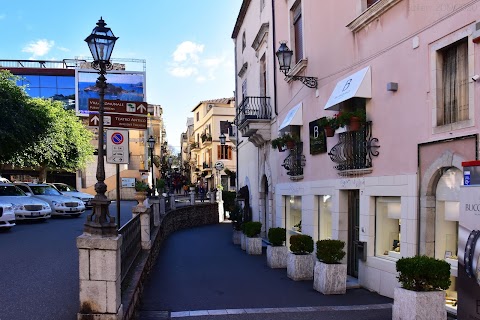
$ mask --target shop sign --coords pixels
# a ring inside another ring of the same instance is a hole
[[[310,154],[314,155],[324,153],[328,152],[327,151],[327,145],[325,132],[323,127],[319,125],[320,118],[309,123],[309,128]]]

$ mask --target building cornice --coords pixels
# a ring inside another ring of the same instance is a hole
[[[369,8],[363,12],[355,19],[346,26],[353,32],[357,32],[361,30],[369,24],[378,18],[391,8],[403,0],[380,0]]]
[[[269,23],[263,23],[259,29],[255,38],[251,46],[257,52],[262,42],[268,34],[269,28]]]

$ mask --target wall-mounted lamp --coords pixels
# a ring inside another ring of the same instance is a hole
[[[225,145],[226,143],[226,137],[224,133],[222,132],[219,137],[220,143],[221,145]]]
[[[280,67],[280,71],[284,73],[287,80],[291,80],[295,81],[299,80],[306,86],[310,88],[317,88],[318,85],[316,77],[293,76],[289,75],[290,67],[293,54],[293,51],[289,49],[285,42],[281,42],[280,46],[276,53],[277,58],[279,62]]]

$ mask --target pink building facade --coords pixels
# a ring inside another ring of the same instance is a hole
[[[476,1],[382,0],[375,1],[357,0],[333,1],[299,0],[267,1],[269,30],[265,43],[267,60],[267,93],[271,95],[270,129],[264,140],[255,145],[248,129],[263,124],[258,118],[246,119],[240,108],[239,139],[251,144],[244,152],[239,148],[239,161],[253,153],[266,155],[258,163],[259,170],[238,168],[239,188],[248,181],[258,193],[251,193],[253,217],[268,223],[266,227],[277,226],[285,227],[288,234],[302,233],[310,235],[316,240],[328,238],[340,239],[346,242],[348,274],[362,286],[393,298],[394,288],[399,286],[394,263],[400,258],[423,253],[451,263],[452,285],[447,291],[447,309],[455,314],[459,199],[459,190],[463,179],[461,161],[478,159],[478,94],[479,30],[480,5]],[[233,36],[236,45],[237,95],[238,105],[258,87],[252,89],[249,72],[259,67],[260,60],[250,46],[262,22],[253,4],[265,2],[259,1],[244,1]],[[332,137],[325,137],[321,119],[363,110],[367,117],[358,131],[353,131],[353,124],[338,128]],[[280,152],[271,148],[269,142],[285,132],[295,133],[301,142],[294,149]],[[281,71],[274,55],[280,46],[282,40],[293,52],[292,62],[286,76]],[[301,77],[315,77],[316,87],[307,79]],[[248,45],[242,50],[243,33]],[[237,72],[248,62],[245,73]],[[242,85],[246,80],[248,84],[246,95]]]

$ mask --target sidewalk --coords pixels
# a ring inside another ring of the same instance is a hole
[[[313,281],[294,282],[286,276],[286,269],[271,269],[267,267],[265,254],[258,256],[248,255],[232,242],[232,229],[229,223],[178,231],[170,236],[164,244],[144,290],[139,319],[167,319],[170,311],[172,318],[197,320],[210,319],[220,320],[237,319],[351,319],[353,313],[356,320],[367,319],[391,319],[391,309],[392,299],[387,298],[360,288],[347,290],[346,295],[325,295],[313,290]]]

